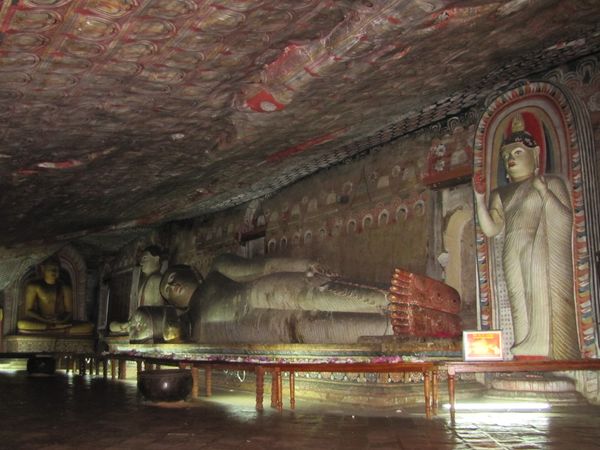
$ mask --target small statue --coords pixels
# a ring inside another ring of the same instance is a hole
[[[160,293],[160,283],[162,276],[160,272],[161,266],[161,250],[158,246],[152,245],[145,248],[141,255],[139,263],[141,271],[140,283],[137,292],[137,307],[148,306],[160,306],[164,305],[164,301]],[[119,322],[115,321],[110,323],[109,328],[112,335],[127,335],[129,331],[130,322]]]
[[[91,335],[95,329],[92,323],[72,320],[73,304],[72,287],[60,281],[60,264],[57,258],[51,257],[40,264],[42,278],[31,281],[25,286],[25,318],[17,323],[19,333],[33,333],[42,334],[50,332],[71,335]]]
[[[482,230],[487,237],[495,237],[504,232],[503,267],[511,308],[514,331],[514,344],[510,352],[517,357],[567,359],[580,357],[576,324],[573,279],[571,237],[573,216],[569,193],[563,180],[557,175],[539,175],[539,156],[540,148],[530,133],[524,130],[524,120],[517,114],[512,121],[512,133],[499,151],[511,183],[493,190],[489,210],[485,198],[485,187],[480,179],[474,180],[477,216]]]
[[[164,301],[160,294],[159,288],[162,275],[160,271],[161,267],[161,249],[157,246],[152,245],[144,249],[140,259],[141,273],[140,285],[138,289],[138,299],[137,306],[160,306],[164,304]]]

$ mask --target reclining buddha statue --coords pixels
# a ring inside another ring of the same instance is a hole
[[[361,336],[382,336],[392,334],[392,327],[387,312],[386,290],[348,282],[334,277],[315,263],[307,260],[282,258],[257,258],[249,260],[228,253],[216,258],[210,272],[202,283],[189,266],[173,266],[166,271],[161,282],[161,293],[168,303],[181,312],[185,312],[191,326],[190,339],[199,343],[259,343],[263,344],[286,343],[356,343]],[[147,332],[143,319],[138,312],[132,319],[130,338],[140,341]]]
[[[294,343],[317,344],[355,344],[364,336],[391,336],[394,332],[387,290],[348,281],[332,274],[313,261],[287,258],[264,258],[246,259],[228,253],[216,258],[207,277],[201,281],[190,266],[173,266],[166,270],[160,285],[161,294],[170,306],[162,311],[160,320],[167,329],[164,334],[176,339],[188,336],[192,341],[205,344],[239,343],[254,344],[277,344]],[[137,342],[148,342],[153,335],[149,308],[141,308],[131,319],[130,340]],[[174,331],[179,320],[181,329],[178,333]],[[163,336],[163,342],[170,339]]]

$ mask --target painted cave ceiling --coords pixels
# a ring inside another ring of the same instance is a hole
[[[315,171],[330,166],[369,148],[477,104],[496,87],[600,50],[600,2],[596,0],[458,0],[325,0],[0,0],[0,246],[87,236],[110,236],[172,220],[200,216],[264,196]]]

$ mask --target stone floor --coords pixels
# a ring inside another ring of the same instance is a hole
[[[134,381],[114,381],[61,373],[47,378],[29,377],[24,371],[0,372],[0,448],[13,449],[229,449],[418,449],[573,449],[600,449],[600,407],[563,407],[546,412],[459,412],[454,425],[444,409],[432,420],[425,419],[422,408],[386,411],[352,408],[299,400],[295,411],[287,409],[280,413],[267,407],[263,413],[255,412],[253,395],[228,392],[219,392],[208,400],[204,397],[191,403],[153,404],[146,402],[138,393]]]

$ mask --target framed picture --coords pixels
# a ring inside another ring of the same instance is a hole
[[[502,341],[502,332],[499,330],[487,330],[485,331],[473,330],[471,331],[463,331],[463,356],[465,361],[499,361],[503,360]]]

